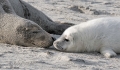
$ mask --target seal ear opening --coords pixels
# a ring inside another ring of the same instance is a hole
[[[30,29],[26,28],[25,27],[25,31],[28,31]]]
[[[31,29],[30,29],[25,26],[21,26],[23,25],[19,26],[18,26],[16,30],[18,30],[15,32],[19,35],[17,36],[23,39],[24,40],[20,43],[25,44],[23,45],[27,47],[28,46],[30,46],[30,45],[33,41],[31,39],[32,35],[30,33]]]
[[[23,31],[27,30],[22,26],[18,26],[16,29],[18,34],[21,34],[25,32]]]
[[[16,27],[18,28],[16,29],[18,34],[25,34],[27,30],[28,31],[31,30],[24,26],[18,26],[20,27]]]

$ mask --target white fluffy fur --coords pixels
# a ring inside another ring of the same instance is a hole
[[[54,43],[55,48],[62,51],[77,52],[86,52],[84,51],[88,52],[95,51],[99,52],[105,56],[106,57],[111,57],[116,56],[116,53],[120,53],[120,17],[108,17],[104,18],[100,18],[88,21],[71,27],[65,30],[65,31],[60,38],[57,39]]]

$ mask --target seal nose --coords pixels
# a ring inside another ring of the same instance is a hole
[[[64,49],[59,45],[60,43],[56,41],[53,43],[53,44],[56,49],[60,51],[62,51]]]
[[[52,40],[55,41],[57,39],[53,37],[52,36]]]

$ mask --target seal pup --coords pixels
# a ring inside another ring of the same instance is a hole
[[[90,20],[86,22],[84,22],[80,24],[72,26],[65,30],[63,34],[62,34],[60,38],[59,38],[54,42],[54,46],[57,50],[69,52],[92,52],[96,51],[94,52],[99,52],[105,56],[105,57],[109,57],[107,58],[113,57],[117,55],[117,53],[120,53],[120,17],[104,17],[106,18],[101,18]]]

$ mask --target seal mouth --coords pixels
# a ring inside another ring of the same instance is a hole
[[[64,51],[64,50],[61,46],[57,45],[54,45],[55,48],[60,51]]]
[[[61,50],[59,51],[63,50],[63,48],[59,46],[60,47],[56,47],[56,49]]]
[[[53,46],[54,46],[56,50],[63,51],[65,50],[60,43],[61,42],[55,41],[54,40]]]
[[[39,46],[34,43],[30,43],[34,46]]]

